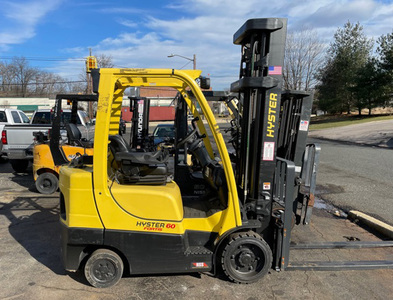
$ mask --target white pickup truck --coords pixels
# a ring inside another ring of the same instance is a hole
[[[38,110],[32,116],[30,124],[9,125],[5,125],[2,131],[1,139],[3,146],[2,150],[7,156],[15,172],[25,172],[28,166],[29,162],[33,160],[33,149],[35,140],[34,133],[41,132],[46,136],[48,136],[48,132],[52,126],[53,112],[48,109]],[[87,115],[85,111],[78,110],[78,114],[77,125],[82,134],[82,137],[91,140],[94,138],[94,131],[95,127]],[[63,124],[69,122],[71,117],[71,110],[63,110],[62,114]]]
[[[16,109],[0,108],[0,131],[1,133],[5,125],[23,124],[30,123],[29,119],[23,111]],[[2,150],[3,145],[0,139],[0,155],[1,157],[3,153]]]

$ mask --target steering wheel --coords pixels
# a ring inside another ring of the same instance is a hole
[[[179,142],[178,142],[176,147],[179,148],[183,147],[186,143],[190,142],[194,137],[194,136],[197,131],[197,130],[195,127],[188,135]]]

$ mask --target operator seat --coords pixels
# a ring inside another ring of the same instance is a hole
[[[205,147],[202,139],[196,139],[190,144],[188,149],[196,158],[199,162],[203,170],[202,172],[204,180],[215,190],[217,191],[221,203],[225,206],[227,205],[228,192],[228,188],[224,170],[221,164],[215,160],[211,159]]]
[[[162,185],[166,184],[168,175],[166,163],[169,157],[169,152],[165,149],[152,152],[138,152],[134,149],[130,148],[122,136],[118,135],[110,135],[109,138],[110,143],[109,147],[114,156],[115,161],[118,163],[120,173],[117,180],[124,184],[139,184]]]
[[[80,146],[86,148],[92,148],[93,146],[93,142],[89,141],[84,138],[82,138],[82,135],[80,131],[76,125],[72,123],[67,123],[65,127],[66,127],[67,134],[68,140],[70,145]]]

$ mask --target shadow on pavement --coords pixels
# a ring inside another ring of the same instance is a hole
[[[22,187],[26,188],[31,192],[38,193],[38,192],[35,187],[35,184],[32,172],[32,167],[30,164],[26,172],[22,173],[16,173],[13,169],[11,165],[6,158],[1,157],[0,160],[0,174],[10,174],[8,179]]]
[[[60,252],[60,236],[59,213],[59,207],[57,197],[18,197],[10,203],[0,203],[0,214],[5,216],[9,221],[9,231],[11,235],[18,243],[24,247],[33,258],[54,272],[55,274],[64,275],[65,271],[62,266]]]
[[[28,173],[15,173],[14,172],[13,177],[10,178],[11,180],[12,181],[23,187],[27,188],[30,192],[34,192],[38,193],[35,187],[35,184],[34,179],[32,173],[28,171]]]
[[[386,143],[389,148],[393,148],[393,138],[391,138],[386,142],[388,143]]]
[[[367,147],[371,148],[375,147],[383,149],[392,149],[393,147],[393,138],[386,142],[386,145],[382,143],[365,143],[349,141],[334,139],[318,136],[311,136],[307,139],[312,140],[320,140],[338,144],[339,145],[351,145],[361,147]]]

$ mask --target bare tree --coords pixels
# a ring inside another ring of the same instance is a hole
[[[65,80],[59,75],[48,72],[41,71],[36,77],[36,83],[30,86],[31,94],[38,96],[55,97],[56,94],[61,93],[68,93],[68,87],[64,83]]]
[[[71,81],[67,81],[61,76],[48,72],[43,71],[37,68],[30,66],[27,59],[23,57],[14,57],[10,63],[4,61],[0,61],[0,96],[17,97],[27,97],[31,96],[40,97],[53,97],[59,93],[86,93],[86,70],[83,70],[80,75],[80,81],[73,82]],[[97,57],[98,67],[105,67],[109,68],[114,66],[111,56],[102,54]]]
[[[8,63],[4,62],[0,62],[0,66],[1,86],[1,94],[6,95],[10,93],[12,93],[13,87],[15,87],[15,85],[13,85],[13,81],[14,77],[11,71],[11,67]]]
[[[67,92],[68,93],[72,93],[76,94],[80,93],[85,93],[86,89],[86,83],[84,82],[77,81],[75,82],[68,82],[65,84],[64,85]],[[85,78],[84,79],[85,81]]]
[[[114,66],[113,59],[114,58],[110,55],[101,54],[97,56],[97,64],[99,68],[113,68]]]
[[[323,61],[323,54],[325,50],[325,46],[321,41],[316,31],[311,29],[304,29],[302,30],[288,33],[285,52],[284,71],[283,70],[284,83],[285,89],[296,90],[308,90],[313,89],[317,81],[315,77],[315,73],[319,68]]]
[[[29,92],[28,87],[30,83],[33,83],[36,78],[39,74],[39,70],[33,67],[30,67],[28,61],[23,57],[17,57],[12,60],[11,65],[10,71],[14,79],[14,83],[16,84],[18,94],[22,97],[28,96]]]

